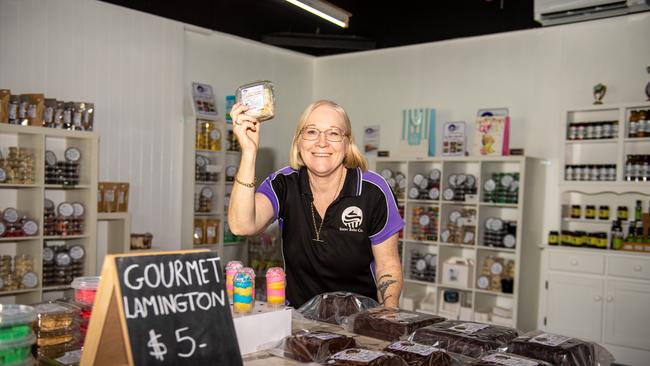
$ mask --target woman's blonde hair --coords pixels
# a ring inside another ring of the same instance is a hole
[[[368,167],[367,161],[356,145],[352,133],[351,123],[346,112],[341,106],[334,102],[327,100],[319,100],[310,104],[301,115],[294,134],[289,160],[290,166],[294,169],[298,170],[305,165],[300,155],[299,144],[302,130],[305,126],[309,117],[314,110],[321,106],[327,106],[337,112],[343,121],[344,127],[344,133],[348,138],[347,148],[343,163],[346,168],[361,168],[362,171],[366,171]]]

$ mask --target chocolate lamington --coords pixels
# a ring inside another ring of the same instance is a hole
[[[292,359],[302,362],[321,362],[327,359],[331,355],[346,349],[356,347],[356,341],[351,337],[344,335],[335,333],[320,331],[304,331],[285,338],[285,356]]]
[[[424,345],[409,341],[398,341],[388,345],[384,350],[385,351],[393,353],[399,356],[406,361],[409,366],[452,366],[452,357],[445,351],[435,347]]]
[[[480,357],[472,366],[511,366],[515,365],[520,366],[554,366],[547,362],[523,356],[502,352],[491,352]]]
[[[337,353],[329,357],[324,364],[334,366],[409,366],[400,356],[387,352],[357,348],[352,348]]]
[[[601,347],[591,342],[583,341],[579,339],[537,331],[535,331],[516,338],[509,343],[508,348],[508,352],[541,360],[546,361],[557,366],[582,366],[601,365],[606,364],[603,359],[613,360],[613,357]]]
[[[357,314],[353,319],[353,332],[357,334],[363,335],[388,341],[395,341],[414,332],[417,329],[436,323],[443,322],[445,318],[433,315],[414,312],[396,308],[374,308]]]
[[[361,311],[379,306],[379,304],[373,299],[360,295],[349,292],[344,292],[341,291],[337,292],[324,293],[316,296],[299,308],[298,311],[309,319],[335,324],[341,324],[344,319]]]
[[[518,336],[517,331],[513,328],[472,322],[458,321],[446,321],[415,330],[412,340],[416,342],[442,348],[450,352],[458,353],[467,356],[476,358],[484,353],[501,347],[505,347],[507,343]]]

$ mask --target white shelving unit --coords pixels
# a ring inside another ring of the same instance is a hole
[[[69,285],[43,287],[43,248],[48,241],[62,241],[69,245],[78,244],[85,248],[84,275],[91,276],[96,274],[96,235],[98,156],[98,136],[91,132],[70,131],[39,127],[0,124],[0,146],[4,149],[10,146],[26,147],[33,150],[35,158],[35,184],[0,184],[0,210],[11,206],[35,219],[39,225],[38,236],[9,238],[0,238],[0,255],[9,255],[26,254],[32,256],[34,263],[34,271],[38,276],[39,283],[36,288],[13,291],[0,291],[0,303],[10,303],[25,304],[34,303],[50,296],[60,297],[61,292],[70,289]],[[57,236],[43,236],[44,198],[50,199],[56,204],[63,202],[81,202],[85,205],[84,228],[84,235]],[[53,150],[59,159],[63,159],[65,148],[76,147],[81,151],[80,172],[80,184],[75,186],[44,184],[44,159],[46,150]]]
[[[635,201],[641,200],[644,212],[649,212],[650,196],[650,182],[625,182],[625,162],[628,154],[650,154],[650,138],[628,138],[628,122],[631,110],[650,109],[650,103],[629,103],[571,108],[563,116],[566,126],[560,138],[564,141],[564,159],[560,174],[560,194],[556,210],[558,232],[567,231],[603,232],[607,237],[607,249],[596,249],[581,247],[543,245],[541,298],[539,317],[540,328],[556,333],[588,339],[599,343],[614,354],[617,363],[633,365],[645,365],[650,357],[650,261],[650,253],[632,252],[611,249],[611,234],[612,220],[617,220],[617,207],[626,206],[630,220],[634,220]],[[618,136],[606,142],[588,141],[568,141],[567,136],[569,123],[603,121],[618,121]],[[617,164],[615,182],[565,181],[565,166],[569,164],[602,164]],[[609,207],[609,220],[585,219],[585,205]],[[570,218],[571,205],[581,205],[582,218]],[[623,224],[623,231],[627,236],[629,224],[626,220]]]
[[[227,228],[227,206],[230,193],[232,189],[232,180],[240,159],[240,151],[230,151],[228,140],[229,125],[220,115],[207,115],[199,113],[192,107],[188,113],[185,124],[184,138],[183,177],[183,190],[181,242],[181,248],[186,249],[197,248],[215,250],[223,256],[222,263],[226,263],[229,258],[225,257],[226,247],[245,247],[245,240],[230,240]],[[218,230],[216,242],[208,243],[204,235],[203,240],[195,240],[195,220],[219,220]],[[197,148],[197,131],[202,130],[198,125],[207,123],[211,124],[216,132],[210,137],[215,143],[209,149],[203,148]],[[213,191],[212,208],[209,212],[197,212],[196,201],[203,188],[208,188]],[[197,180],[197,164],[199,158],[209,165],[212,172],[216,172],[218,176],[216,181],[206,180]]]
[[[397,197],[399,206],[403,206],[406,225],[400,243],[405,282],[402,294],[402,306],[429,313],[440,313],[445,290],[457,290],[466,309],[460,315],[461,319],[474,320],[476,312],[486,313],[495,307],[512,308],[511,326],[525,330],[536,329],[536,313],[539,291],[539,262],[540,250],[536,242],[542,235],[540,226],[544,196],[545,167],[539,159],[517,156],[504,157],[467,157],[411,159],[375,159],[373,170],[380,172],[385,169],[404,174],[407,181],[405,193],[413,186],[413,177],[417,174],[428,175],[431,170],[438,169],[441,173],[440,192],[447,188],[449,177],[454,174],[472,174],[476,179],[477,195],[465,196],[465,201],[409,199],[407,193]],[[513,294],[479,289],[476,282],[483,261],[488,255],[515,261]],[[464,208],[476,211],[473,242],[465,244],[446,243],[441,241],[440,234],[446,227],[450,212]],[[519,189],[516,203],[500,203],[484,202],[485,196],[483,185],[494,173],[510,173],[519,172]],[[517,222],[516,248],[483,246],[483,228],[488,218],[498,218]],[[448,285],[442,283],[443,263],[454,256],[469,259],[473,262],[469,275],[468,286]],[[411,250],[415,250],[424,255],[435,255],[435,282],[430,282],[411,278]],[[413,217],[421,209],[434,209],[439,213],[435,229],[436,235],[429,240],[420,240],[420,236],[415,237],[410,233],[414,225],[419,225],[419,217]]]

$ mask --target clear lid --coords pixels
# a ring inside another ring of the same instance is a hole
[[[236,91],[236,96],[237,102],[244,104],[251,108],[245,114],[257,118],[260,122],[274,118],[275,110],[274,88],[272,82],[264,80],[265,81],[257,81],[245,84],[239,87]]]
[[[4,327],[19,324],[27,324],[33,322],[36,318],[36,311],[34,307],[25,305],[4,304],[0,304],[0,327]]]
[[[98,288],[99,282],[101,278],[100,276],[89,276],[85,277],[78,277],[73,280],[71,287],[78,290],[85,289],[91,290],[95,290]]]
[[[20,339],[0,342],[0,352],[11,349],[26,347],[28,347],[34,344],[36,340],[36,337],[34,333],[30,332],[27,336]]]

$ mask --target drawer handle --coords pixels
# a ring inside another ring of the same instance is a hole
[[[635,265],[633,268],[634,271],[637,272],[641,272],[642,268],[642,266],[640,265]]]
[[[608,297],[607,295],[606,301],[609,303],[613,302],[614,299],[613,296],[609,295]]]
[[[578,265],[578,261],[575,259],[571,259],[570,264],[574,266],[577,266]]]
[[[602,299],[603,298],[599,295],[597,295],[593,297],[594,301],[596,302],[600,302]]]

